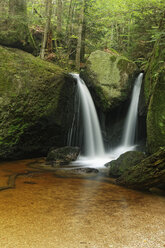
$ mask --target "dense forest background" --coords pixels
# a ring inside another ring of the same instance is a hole
[[[133,60],[139,64],[143,69],[147,63],[155,42],[165,31],[160,29],[164,17],[165,9],[165,5],[164,1],[158,0],[113,0],[109,1],[105,0],[31,0],[27,1],[23,0],[0,0],[0,16],[3,21],[9,19],[13,18],[13,21],[22,16],[21,22],[27,23],[35,42],[36,54],[46,59],[54,61],[65,67],[72,67],[76,66],[78,70],[82,66],[84,61],[88,58],[89,54],[95,50],[99,49],[107,51],[111,48]]]

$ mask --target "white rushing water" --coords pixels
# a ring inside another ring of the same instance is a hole
[[[140,73],[136,80],[134,85],[130,104],[126,118],[126,120],[124,126],[123,135],[121,145],[114,149],[110,151],[109,156],[110,154],[111,160],[116,159],[122,154],[128,151],[132,151],[136,149],[135,138],[136,128],[138,113],[138,108],[140,92],[143,78],[143,73]]]
[[[143,73],[140,73],[137,79],[136,79],[132,94],[131,102],[130,105],[126,119],[125,125],[124,128],[122,145],[126,147],[131,146],[133,146],[135,143],[135,137],[136,127],[138,112],[138,106],[140,93],[143,76]]]
[[[72,74],[72,75],[77,81],[78,93],[80,97],[81,106],[83,119],[84,139],[84,156],[92,159],[96,157],[104,156],[105,154],[103,141],[99,122],[96,110],[91,96],[89,91],[84,82],[80,77],[79,74]]]
[[[138,105],[141,86],[143,77],[143,73],[140,73],[138,77],[135,82],[131,99],[130,107],[129,108],[124,127],[123,138],[120,146],[114,149],[107,153],[105,153],[103,141],[99,122],[96,110],[91,96],[89,91],[84,82],[80,77],[79,74],[70,74],[75,78],[77,82],[78,92],[80,100],[80,104],[82,113],[83,136],[84,142],[83,141],[84,147],[84,155],[80,156],[78,160],[73,163],[80,166],[97,167],[104,167],[104,164],[112,160],[116,159],[122,154],[128,151],[134,150],[136,146],[134,142],[135,138],[136,125],[138,112]],[[71,135],[73,130],[73,126],[71,129]],[[71,137],[69,139],[71,142]]]

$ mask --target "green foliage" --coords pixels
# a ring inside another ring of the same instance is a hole
[[[140,65],[144,68],[150,56],[155,42],[159,39],[162,34],[165,34],[164,30],[160,31],[159,27],[164,14],[165,3],[161,0],[83,0],[64,0],[62,6],[61,14],[62,18],[62,28],[59,34],[57,30],[58,20],[57,22],[58,14],[58,1],[52,0],[52,13],[51,24],[53,48],[52,50],[60,61],[71,59],[75,59],[76,45],[76,41],[73,46],[72,39],[78,40],[79,18],[83,3],[85,3],[85,7],[84,11],[85,15],[85,21],[84,25],[85,29],[85,39],[82,44],[85,48],[86,58],[92,52],[99,49],[101,50],[109,48],[112,48],[136,61]],[[38,40],[38,47],[40,47],[44,28],[46,21],[45,7],[46,1],[44,0],[29,0],[27,3],[28,21],[30,26]],[[0,14],[8,17],[8,9],[7,11],[8,1],[1,1]],[[62,46],[63,52],[59,52]]]
[[[92,90],[96,100],[96,105],[105,112],[117,106],[127,98],[129,94],[131,89],[131,85],[137,70],[136,65],[123,56],[120,56],[113,51],[114,50],[109,50],[109,52],[99,51],[99,50],[92,53],[88,59],[85,69],[81,73],[81,75],[90,86],[94,85]],[[100,68],[104,68],[104,70],[100,70]]]

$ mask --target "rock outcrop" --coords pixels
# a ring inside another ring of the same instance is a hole
[[[153,187],[158,187],[160,186],[165,188],[165,147],[160,149],[155,153],[148,157],[144,159],[139,163],[134,166],[131,167],[123,172],[121,176],[116,180],[117,184],[136,189],[147,190]]]
[[[109,50],[109,52],[100,51],[96,51],[91,54],[87,61],[86,66],[82,71],[80,75],[85,81],[90,89],[96,104],[99,108],[105,112],[115,108],[127,99],[130,93],[132,88],[132,84],[137,74],[137,66],[131,61],[129,61],[125,56],[120,56],[117,52]]]
[[[12,159],[29,157],[46,155],[50,147],[60,147],[65,145],[67,137],[68,130],[71,125],[73,111],[74,87],[75,83],[71,77],[64,73],[62,69],[55,65],[44,61],[20,50],[0,46],[0,160],[5,159]]]
[[[164,34],[162,34],[162,36],[156,43],[146,72],[144,84],[145,99],[147,110],[147,124],[146,122],[147,130],[147,144],[148,152],[151,154],[157,151],[160,147],[165,146],[165,63],[164,61],[165,57]]]

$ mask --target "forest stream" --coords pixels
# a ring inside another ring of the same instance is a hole
[[[55,175],[54,171],[46,171],[41,169],[41,166],[36,167],[44,161],[41,159],[4,162],[0,164],[0,211],[1,215],[0,224],[0,247],[5,248],[90,248],[161,248],[165,247],[165,197],[157,195],[135,191],[112,184],[107,177],[79,178],[60,176]]]

